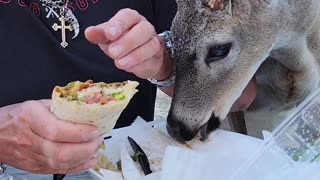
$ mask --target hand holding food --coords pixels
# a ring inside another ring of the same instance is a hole
[[[92,167],[96,162],[94,156],[98,150],[99,146],[103,140],[99,138],[100,133],[96,127],[85,125],[79,125],[62,121],[52,114],[49,109],[51,100],[42,100],[40,101],[29,101],[0,108],[0,142],[1,146],[0,161],[14,167],[35,173],[62,174],[78,172]]]
[[[104,134],[110,132],[114,127],[120,115],[134,95],[138,90],[135,89],[139,83],[134,81],[128,81],[120,83],[110,83],[108,84],[103,82],[95,83],[91,80],[85,82],[75,81],[70,83],[64,87],[55,87],[52,94],[52,102],[51,111],[58,117],[63,120],[79,124],[87,124],[96,126],[99,130],[100,134]],[[60,176],[55,173],[54,178],[59,177],[63,180],[64,175]],[[99,160],[101,156],[98,153]],[[98,162],[97,163],[104,166],[104,165]]]

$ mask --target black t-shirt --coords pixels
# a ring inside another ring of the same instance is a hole
[[[120,70],[116,68],[112,60],[105,55],[97,46],[89,43],[84,36],[84,31],[86,27],[104,22],[108,20],[122,8],[129,8],[137,10],[140,14],[144,16],[155,26],[157,31],[161,32],[169,29],[176,10],[176,5],[174,0],[70,0],[68,6],[79,21],[80,27],[80,35],[76,38],[72,40],[73,32],[67,32],[67,41],[70,45],[66,48],[60,47],[61,39],[61,31],[54,31],[52,27],[53,23],[60,23],[56,16],[58,9],[50,9],[38,0],[0,0],[0,75],[1,79],[0,98],[0,107],[29,100],[50,99],[52,91],[55,85],[63,86],[72,81],[77,80],[85,81],[89,79],[96,81],[112,82],[130,80],[134,80],[139,81],[139,93],[137,93],[119,119],[116,127],[129,126],[138,115],[147,120],[152,120],[153,118],[156,88],[147,81],[138,78],[134,75]]]

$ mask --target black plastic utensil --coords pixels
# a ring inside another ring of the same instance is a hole
[[[112,138],[112,136],[108,136],[103,138],[105,139],[103,140],[107,140]]]
[[[67,174],[54,174],[53,176],[53,180],[63,180],[66,175]]]
[[[137,154],[137,157],[136,157],[141,167],[144,172],[145,175],[151,174],[152,172],[150,168],[150,166],[149,161],[146,155],[142,149],[132,138],[128,136],[128,140],[130,144],[133,149],[134,153]]]

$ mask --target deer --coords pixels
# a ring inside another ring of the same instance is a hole
[[[171,36],[173,43],[173,59],[176,65],[176,76],[174,92],[167,119],[167,132],[175,139],[181,142],[190,141],[200,134],[201,140],[205,141],[210,133],[219,128],[222,121],[227,117],[233,104],[240,96],[252,78],[256,78],[257,88],[257,95],[253,102],[245,112],[255,117],[272,115],[282,117],[286,117],[294,108],[319,87],[320,76],[319,72],[320,52],[320,0],[303,1],[299,0],[177,0],[178,9],[171,28]]]

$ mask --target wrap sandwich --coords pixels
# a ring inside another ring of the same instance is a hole
[[[140,84],[135,81],[127,81],[119,83],[104,83],[102,82],[94,83],[90,80],[85,82],[75,81],[68,84],[67,86],[63,87],[56,86],[53,91],[52,96],[52,101],[51,110],[59,119],[81,124],[88,124],[96,126],[99,130],[101,134],[109,133],[114,127],[120,115],[136,92],[139,91],[135,88]]]

